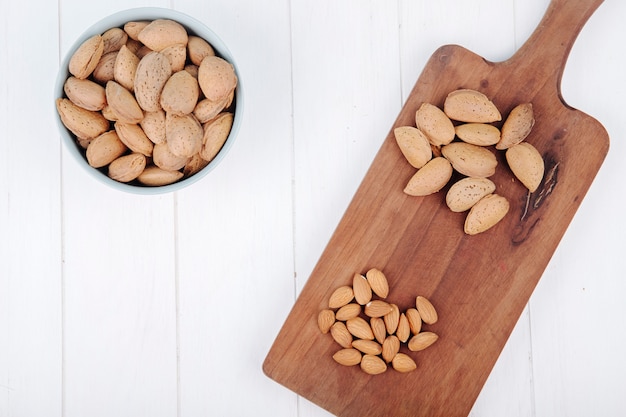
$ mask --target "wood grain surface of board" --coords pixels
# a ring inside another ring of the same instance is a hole
[[[600,122],[562,102],[560,83],[567,57],[577,35],[602,0],[552,0],[541,23],[525,44],[507,61],[492,63],[458,45],[441,46],[430,58],[286,320],[263,364],[264,373],[274,380],[338,416],[467,416],[514,326],[608,152],[608,135]],[[415,111],[426,102],[442,107],[447,93],[460,88],[474,89],[485,93],[499,108],[504,118],[518,104],[532,102],[536,123],[527,141],[535,146],[544,158],[545,176],[539,188],[531,194],[512,175],[501,152],[496,152],[499,164],[492,178],[498,193],[510,201],[510,212],[493,229],[471,237],[462,231],[466,213],[452,213],[445,204],[446,189],[427,197],[410,197],[402,190],[415,171],[405,160],[394,139],[393,127],[415,124]],[[387,300],[398,305],[401,311],[414,306],[416,295],[427,296],[438,310],[439,322],[426,327],[440,336],[436,344],[421,352],[406,352],[418,363],[415,371],[405,374],[389,369],[381,375],[369,376],[356,367],[343,367],[333,361],[332,354],[341,348],[317,327],[317,312],[326,307],[330,295],[337,287],[351,284],[354,273],[363,273],[374,266],[384,271],[391,285]]]

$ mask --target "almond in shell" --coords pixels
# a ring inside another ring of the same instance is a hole
[[[103,115],[99,112],[87,110],[76,105],[66,98],[58,98],[55,103],[57,111],[64,126],[80,139],[92,139],[106,132],[109,128],[109,121],[105,119]]]
[[[154,112],[161,109],[160,100],[160,95],[165,84],[171,75],[171,66],[166,56],[158,52],[153,51],[141,58],[137,67],[134,84],[134,90],[137,101],[143,110],[150,112]]]
[[[102,36],[98,34],[91,37],[84,41],[71,56],[68,67],[70,74],[79,79],[86,79],[94,70],[103,55],[104,49],[104,42]]]
[[[207,56],[214,56],[215,52],[213,48],[207,41],[200,37],[192,35],[191,34],[188,38],[187,48],[189,59],[194,65],[199,66],[204,58]]]
[[[393,358],[391,362],[393,369],[399,372],[404,373],[410,372],[416,369],[417,365],[411,357],[406,354],[402,353],[397,353]]]
[[[128,35],[132,40],[139,41],[138,34],[151,22],[148,20],[143,20],[141,21],[131,21],[124,24],[123,29]]]
[[[532,103],[522,103],[513,108],[506,119],[502,127],[500,140],[496,145],[496,149],[500,150],[504,150],[525,140],[531,132],[535,122]]]
[[[140,183],[147,186],[163,186],[171,184],[176,182],[182,178],[183,174],[178,171],[165,170],[153,165],[145,168],[141,174],[136,178]]]
[[[154,143],[148,138],[142,128],[138,125],[117,121],[114,126],[120,140],[133,152],[142,154],[149,157],[153,154]]]
[[[237,77],[235,73],[233,65],[222,58],[215,56],[206,56],[199,65],[198,74],[198,79],[200,87],[205,97],[214,101],[220,101],[229,95],[235,88],[237,84]]]
[[[394,135],[399,148],[409,164],[418,169],[424,166],[432,157],[432,152],[430,144],[426,136],[417,128],[410,126],[401,126],[394,129]]]
[[[203,140],[204,132],[202,126],[192,114],[182,115],[177,115],[170,113],[166,113],[165,129],[167,146],[174,155],[181,157],[189,158],[201,151],[203,144]]]
[[[187,45],[188,35],[185,28],[179,23],[170,19],[155,19],[143,28],[137,35],[137,39],[153,51],[160,51],[172,45],[179,44]]]
[[[515,177],[531,192],[536,191],[540,184],[544,175],[545,165],[542,157],[538,150],[533,145],[528,142],[523,142],[511,146],[506,151],[505,156],[508,164]]]
[[[468,143],[480,146],[489,146],[494,145],[500,141],[500,130],[494,125],[483,123],[464,123],[455,127],[455,131],[458,138],[467,143]]]
[[[446,203],[452,212],[462,212],[468,210],[483,197],[494,192],[496,188],[495,184],[488,178],[481,178],[467,177],[458,181],[451,186],[446,195]]]
[[[229,98],[228,97],[220,101],[214,101],[207,99],[203,99],[197,102],[196,106],[193,111],[193,113],[200,122],[204,124],[212,120],[226,108]]]
[[[478,91],[470,89],[459,89],[448,94],[444,102],[444,112],[450,119],[463,122],[474,123],[490,123],[500,121],[502,117],[496,105],[484,94]]]
[[[186,71],[180,71],[175,73],[168,79],[163,88],[160,98],[160,103],[163,110],[169,113],[177,115],[185,115],[193,112],[198,100],[199,94],[199,89],[198,82],[191,74]]]
[[[449,143],[455,138],[455,129],[453,123],[445,113],[441,109],[434,105],[429,103],[423,103],[417,111],[416,114],[416,125],[418,129],[424,133],[433,146],[438,147]]]
[[[207,161],[212,161],[217,155],[224,145],[229,135],[233,125],[234,117],[233,113],[227,112],[222,112],[217,117],[203,125],[204,132],[202,142],[202,148],[200,152],[200,156]]]
[[[442,155],[451,163],[454,170],[464,175],[471,177],[489,177],[495,173],[497,162],[496,156],[487,148],[463,142],[456,142],[448,144],[442,148]]]
[[[103,109],[106,104],[106,98],[105,89],[99,84],[88,79],[81,79],[71,76],[64,82],[64,92],[71,101],[78,106],[91,111],[99,111]]]
[[[97,64],[92,74],[92,78],[101,85],[105,85],[109,81],[114,80],[114,74],[115,62],[117,58],[118,51],[113,51],[103,55]]]
[[[137,101],[131,92],[115,81],[108,81],[105,90],[107,102],[116,115],[118,120],[126,123],[135,124],[140,122],[144,118],[143,111],[137,102]]]
[[[146,165],[146,156],[140,153],[133,153],[119,157],[108,165],[108,176],[117,181],[125,183],[129,182],[137,178],[143,171]]]
[[[191,176],[199,172],[206,167],[209,163],[209,161],[204,160],[199,154],[195,154],[190,158],[186,164],[183,169],[183,173],[185,177]]]
[[[117,53],[114,65],[113,75],[115,81],[131,92],[134,91],[134,85],[136,72],[139,62],[139,58],[124,44]]]
[[[166,143],[165,126],[165,113],[162,109],[154,112],[145,112],[144,117],[140,123],[139,123],[145,134],[154,144]]]
[[[169,171],[177,171],[183,168],[187,163],[189,159],[188,157],[183,157],[175,155],[171,152],[166,142],[161,144],[155,144],[153,148],[153,152],[152,156],[154,165],[164,170]],[[180,173],[181,177],[184,174]]]
[[[167,47],[160,52],[165,55],[168,59],[170,63],[173,73],[175,73],[183,70],[185,66],[187,57],[186,54],[186,45],[182,44],[175,44]]]
[[[128,148],[121,142],[117,134],[114,130],[112,130],[102,134],[91,141],[88,146],[86,152],[86,157],[89,165],[95,168],[100,168],[107,165],[127,152]]]
[[[483,232],[494,226],[505,217],[509,210],[509,202],[505,197],[495,194],[489,194],[477,202],[470,210],[465,220],[464,229],[465,233],[469,235],[475,235]]]
[[[413,175],[407,184],[404,189],[404,193],[413,196],[426,196],[437,192],[445,186],[451,178],[453,171],[452,166],[446,157],[434,157]]]
[[[335,361],[340,364],[346,366],[353,366],[357,365],[361,362],[362,354],[359,350],[352,348],[345,348],[338,351],[332,356]]]
[[[128,35],[123,29],[118,27],[114,27],[105,31],[101,36],[103,40],[104,45],[103,52],[105,54],[109,52],[118,51],[127,43],[128,39]]]

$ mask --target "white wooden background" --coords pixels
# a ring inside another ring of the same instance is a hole
[[[549,0],[268,0],[109,0],[98,2],[71,0],[0,0],[0,417],[151,416],[226,416],[321,417],[329,414],[262,375],[261,364],[278,331],[430,54],[441,44],[458,43],[495,62],[509,57],[533,31]],[[221,36],[239,62],[246,98],[246,115],[237,142],[221,165],[206,178],[181,192],[157,196],[138,196],[114,191],[88,178],[61,145],[54,118],[53,86],[60,59],[79,35],[101,17],[138,5],[174,8],[202,20]],[[624,52],[626,1],[606,0],[582,31],[570,55],[562,84],[565,101],[602,121],[612,138],[610,153],[530,301],[472,411],[470,416],[615,417],[626,415],[626,261],[624,163],[626,155]]]

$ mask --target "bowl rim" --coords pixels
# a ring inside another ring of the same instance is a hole
[[[229,49],[219,36],[203,22],[185,13],[170,8],[154,7],[138,7],[118,11],[99,20],[87,28],[74,42],[64,55],[59,67],[54,88],[53,108],[61,139],[67,149],[74,159],[91,177],[104,184],[118,190],[134,194],[151,195],[162,194],[177,191],[187,187],[197,182],[218,166],[232,147],[242,122],[244,109],[241,76],[237,63]],[[194,175],[172,184],[161,186],[142,186],[119,182],[112,179],[98,169],[92,167],[88,164],[84,155],[84,151],[76,141],[74,136],[63,124],[56,108],[56,99],[66,96],[63,89],[66,79],[70,76],[68,66],[72,55],[83,42],[92,36],[103,33],[107,30],[116,27],[122,27],[124,23],[130,21],[168,19],[174,20],[183,25],[189,34],[200,36],[211,44],[217,55],[223,58],[233,65],[238,80],[235,92],[235,108],[233,116],[233,124],[226,141],[216,156],[210,161],[208,165]]]

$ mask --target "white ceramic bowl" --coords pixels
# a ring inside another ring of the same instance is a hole
[[[65,56],[61,64],[54,88],[54,99],[65,96],[63,88],[66,80],[70,75],[68,69],[69,60],[78,47],[86,40],[94,35],[103,33],[110,28],[119,27],[130,21],[162,19],[169,19],[177,21],[185,27],[190,35],[195,35],[201,37],[211,44],[217,55],[223,58],[234,66],[238,81],[235,93],[233,126],[225,143],[213,160],[202,170],[191,176],[169,185],[153,187],[144,186],[133,183],[121,183],[108,177],[105,169],[95,169],[88,164],[85,155],[85,151],[78,144],[74,136],[63,124],[55,108],[54,110],[63,142],[76,162],[83,167],[86,173],[97,180],[115,189],[136,194],[159,194],[179,190],[190,185],[203,178],[223,160],[233,143],[242,122],[243,112],[243,97],[240,73],[236,62],[226,45],[214,32],[201,22],[183,13],[170,9],[150,7],[139,8],[124,10],[104,18],[87,29],[75,42]]]

